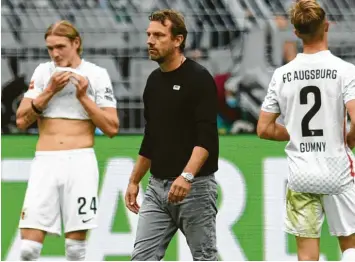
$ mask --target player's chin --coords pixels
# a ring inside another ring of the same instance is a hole
[[[63,60],[59,61],[54,61],[56,65],[56,66],[61,67],[68,67],[68,62]]]

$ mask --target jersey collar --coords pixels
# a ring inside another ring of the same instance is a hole
[[[331,55],[331,54],[330,50],[326,50],[322,51],[312,54],[299,53],[297,56],[299,58],[304,59],[308,59],[315,60],[322,59],[326,56]]]

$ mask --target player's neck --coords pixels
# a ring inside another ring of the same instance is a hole
[[[314,54],[319,52],[328,50],[328,46],[326,42],[316,42],[318,43],[305,44],[304,42],[303,49],[303,53],[306,54]]]
[[[168,58],[164,62],[159,65],[161,69],[161,71],[166,72],[172,71],[176,69],[181,66],[185,59],[184,55],[180,53],[176,54],[175,54]]]
[[[70,67],[75,69],[79,67],[82,61],[82,60],[79,56],[77,57],[71,61]]]

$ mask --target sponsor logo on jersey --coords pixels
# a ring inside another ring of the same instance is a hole
[[[109,94],[112,95],[113,94],[113,90],[111,88],[107,87],[105,89],[105,94]]]

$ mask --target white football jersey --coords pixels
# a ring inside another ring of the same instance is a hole
[[[71,71],[88,78],[89,82],[89,86],[87,90],[87,95],[100,107],[111,107],[116,108],[116,100],[114,95],[111,81],[106,69],[89,62],[83,59],[80,65],[77,69],[70,68],[56,67],[53,61],[39,64],[35,70],[31,79],[34,83],[34,87],[28,90],[24,95],[24,97],[35,99],[47,86],[52,75],[58,71]],[[47,118],[60,118],[84,120],[89,119],[89,117],[86,111],[76,97],[76,88],[73,83],[69,82],[62,90],[54,95],[43,112],[43,116]]]
[[[322,194],[337,194],[345,191],[354,183],[353,162],[354,156],[346,143],[346,111],[345,104],[350,100],[355,99],[355,66],[333,55],[328,51],[324,51],[314,54],[298,54],[294,60],[275,71],[269,86],[268,91],[262,106],[263,111],[274,113],[279,113],[290,136],[290,140],[285,149],[289,164],[289,172],[288,185],[290,189],[299,192]]]

